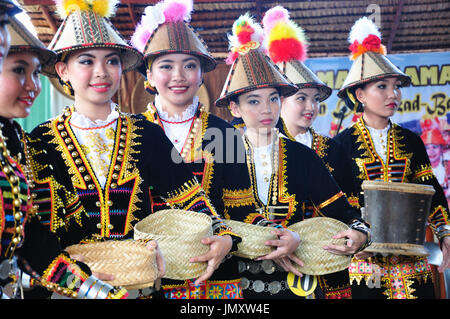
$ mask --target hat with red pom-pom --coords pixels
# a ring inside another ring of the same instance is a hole
[[[157,56],[170,53],[181,53],[193,55],[200,58],[203,72],[212,71],[216,66],[216,62],[209,52],[206,44],[189,24],[193,7],[193,0],[164,0],[152,6],[147,6],[139,24],[137,25],[136,30],[131,39],[131,44],[142,53],[146,62],[147,68]],[[144,74],[142,67],[139,71]]]
[[[398,69],[386,56],[386,50],[384,46],[381,42],[381,34],[373,21],[366,17],[363,17],[356,21],[350,32],[348,40],[350,44],[349,48],[351,52],[350,58],[353,62],[348,74],[338,94],[340,98],[348,99],[354,104],[355,108],[359,108],[359,103],[354,96],[351,89],[356,87],[362,84],[388,77],[397,77],[401,82],[403,86],[409,86],[411,81],[410,77]]]
[[[298,89],[278,68],[270,59],[266,54],[266,49],[264,46],[264,36],[262,27],[254,21],[254,19],[247,14],[240,16],[234,23],[232,29],[233,33],[229,37],[230,46],[231,50],[226,61],[231,67],[225,82],[225,84],[219,99],[214,103],[219,107],[225,107],[229,105],[230,98],[256,89],[267,88],[277,88],[281,96],[288,96],[294,94]]]
[[[332,90],[315,75],[313,71],[308,68],[303,62],[307,59],[307,48],[308,44],[303,29],[289,19],[289,11],[281,6],[277,6],[270,9],[266,12],[262,21],[263,26],[266,37],[266,45],[268,50],[268,54],[271,59],[298,88],[306,88],[311,87],[319,89],[320,101],[327,99],[331,94]]]

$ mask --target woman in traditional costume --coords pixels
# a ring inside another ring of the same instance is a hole
[[[53,81],[57,87],[61,84],[66,92],[74,97],[74,105],[65,108],[62,114],[38,126],[32,133],[45,141],[59,153],[59,160],[70,176],[80,199],[96,229],[96,234],[101,238],[119,240],[132,237],[134,224],[151,213],[151,198],[158,195],[165,200],[166,207],[197,211],[207,214],[213,219],[214,236],[205,239],[211,250],[202,259],[208,262],[207,277],[213,273],[232,246],[231,232],[217,214],[205,193],[188,167],[184,164],[161,128],[145,120],[142,116],[124,114],[112,100],[119,87],[122,73],[133,69],[141,63],[143,55],[126,43],[117,32],[108,18],[114,14],[117,1],[79,1],[57,1],[57,8],[64,20],[49,47],[58,54],[58,59],[51,71],[58,81]]]
[[[160,126],[199,181],[217,212],[227,219],[241,220],[248,212],[255,210],[250,181],[245,163],[244,148],[238,132],[225,121],[209,113],[199,101],[197,92],[203,82],[203,74],[212,71],[217,63],[209,53],[206,45],[189,24],[193,6],[193,0],[165,0],[145,9],[144,14],[132,38],[132,44],[144,54],[144,67],[142,71],[146,78],[145,84],[147,91],[155,96],[154,101],[147,106],[147,110],[144,114],[147,120]],[[235,257],[228,258],[207,282],[200,285],[201,278],[185,281],[163,280],[163,287],[167,298],[191,298],[238,299],[242,297]],[[161,199],[154,196],[152,200],[152,210],[160,209]]]
[[[438,270],[442,271],[449,266],[450,232],[448,207],[444,194],[435,177],[423,142],[416,134],[390,121],[401,102],[401,87],[410,85],[410,78],[390,62],[385,55],[385,48],[381,43],[381,35],[376,25],[369,18],[363,17],[357,21],[352,28],[349,37],[352,65],[348,75],[338,94],[354,112],[362,112],[362,116],[351,126],[340,133],[335,138],[342,146],[351,161],[353,176],[359,186],[364,180],[432,185],[436,191],[433,197],[428,222],[439,240],[443,254],[443,261]],[[387,298],[391,299],[420,298],[433,298],[434,294],[431,269],[425,256],[410,256],[390,254],[371,254],[364,252],[355,256],[349,269],[352,286],[352,298]],[[360,185],[359,205],[364,208],[364,199]]]
[[[1,199],[0,224],[1,228],[0,283],[0,298],[24,298],[27,288],[42,287],[44,291],[52,292],[72,298],[124,298],[128,295],[125,289],[112,287],[96,277],[86,265],[73,259],[61,249],[66,245],[78,242],[89,237],[89,230],[86,212],[81,205],[70,181],[64,180],[64,175],[51,165],[50,151],[42,142],[26,133],[14,119],[28,116],[30,108],[41,87],[39,77],[41,69],[55,62],[56,54],[48,49],[38,40],[14,17],[10,15],[9,20],[2,19],[2,49],[4,55],[0,77],[0,85],[2,92],[0,107],[1,187]],[[4,17],[20,10],[9,1],[0,1],[0,8]],[[54,218],[51,222],[50,230],[40,222],[40,218],[51,212]],[[60,243],[58,236],[70,229],[71,234],[64,237],[65,241]],[[41,293],[35,297],[49,296]],[[74,280],[68,281],[68,277]]]
[[[356,198],[352,179],[347,178],[352,174],[349,161],[344,160],[345,155],[339,144],[330,138],[316,132],[312,127],[319,110],[319,103],[327,99],[331,94],[332,90],[315,75],[304,63],[307,58],[307,49],[308,43],[303,29],[290,20],[288,10],[280,6],[276,6],[266,12],[262,21],[266,38],[268,56],[277,65],[287,78],[299,88],[296,93],[288,97],[282,98],[281,116],[277,126],[282,134],[293,140],[301,143],[314,150],[324,163],[341,189],[345,193],[350,204],[354,205],[351,199]],[[337,273],[317,277],[325,298],[351,298],[351,293],[348,270],[344,270]],[[304,207],[304,218],[316,217],[320,212],[315,210],[315,206],[307,203]]]
[[[304,219],[302,205],[306,202],[314,203],[323,216],[338,219],[353,226],[346,231],[335,235],[339,238],[348,237],[347,245],[331,245],[324,247],[329,251],[338,254],[353,254],[368,241],[368,229],[359,219],[358,212],[349,205],[344,195],[319,157],[308,147],[280,135],[275,126],[279,119],[281,102],[280,97],[290,96],[298,90],[265,55],[264,41],[262,29],[247,13],[234,22],[230,43],[231,51],[227,60],[231,67],[220,97],[215,104],[220,107],[229,107],[234,116],[242,118],[245,125],[243,138],[246,149],[247,163],[259,212],[248,214],[244,222],[265,226],[275,227],[281,240],[277,240],[279,246],[283,241],[285,253],[279,256],[280,247],[268,255],[252,260],[242,258],[239,262],[245,298],[300,298],[304,291],[300,292],[290,285],[288,278],[298,275],[291,283],[297,282],[302,274],[295,270],[293,262],[301,266],[303,262],[296,257],[294,252],[299,243],[286,227]]]

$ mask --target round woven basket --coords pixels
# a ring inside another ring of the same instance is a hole
[[[71,256],[76,255],[80,255],[84,257],[83,262],[88,265],[93,272],[105,273],[114,275],[114,280],[105,282],[114,286],[121,286],[130,290],[152,287],[157,277],[158,271],[156,261],[156,252],[154,249],[150,250],[145,243],[136,241],[111,241],[73,245],[66,248],[66,250]]]
[[[269,240],[273,240],[277,239],[277,235],[271,234],[274,228],[270,227],[266,227],[255,225],[233,220],[226,220],[226,222],[231,228],[234,232],[242,237],[242,241],[238,245],[238,250],[234,254],[240,257],[251,259],[266,255],[272,252],[274,248],[270,246],[264,245],[265,241]]]
[[[207,262],[195,263],[191,263],[188,259],[205,254],[209,251],[209,246],[201,243],[201,240],[206,237],[212,236],[212,221],[210,217],[205,214],[194,212],[175,209],[169,209],[156,212],[145,218],[136,224],[134,228],[134,239],[151,239],[156,240],[166,263],[166,273],[164,278],[180,280],[184,280],[196,278],[206,271],[207,266]]]
[[[298,258],[303,261],[304,267],[296,266],[299,271],[305,274],[312,275],[322,275],[336,272],[348,268],[351,261],[351,256],[346,256],[333,254],[323,249],[325,245],[330,244],[345,245],[345,239],[332,239],[333,236],[340,232],[348,229],[347,225],[335,219],[324,217],[314,217],[316,218],[307,219],[289,226],[289,229],[298,233],[301,241],[295,253]]]

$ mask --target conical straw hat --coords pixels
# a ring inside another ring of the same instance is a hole
[[[106,282],[114,286],[121,286],[130,289],[141,289],[153,286],[158,276],[158,270],[156,260],[156,250],[149,250],[144,241],[133,241],[129,240],[123,241],[108,240],[103,242],[90,243],[74,245],[67,247],[66,250],[70,255],[80,255],[84,258],[83,262],[87,264],[93,272],[105,273],[114,275],[114,279]]]
[[[11,45],[8,54],[13,53],[29,52],[33,52],[37,55],[42,66],[42,72],[44,75],[48,75],[47,69],[55,63],[56,59],[56,53],[52,51],[47,49],[42,42],[35,37],[18,19],[13,16],[9,18],[9,23],[7,26],[10,35],[11,41]]]
[[[230,38],[231,51],[226,63],[232,64],[223,89],[218,100],[216,102],[216,106],[220,107],[224,107],[228,106],[231,97],[257,89],[266,88],[277,88],[281,96],[288,96],[293,94],[297,91],[297,87],[288,80],[282,73],[277,66],[273,64],[265,53],[263,45],[263,34],[262,29],[248,14],[240,16],[233,24],[233,34]]]
[[[315,217],[293,224],[287,228],[298,233],[301,241],[294,254],[305,263],[303,267],[296,265],[297,269],[304,274],[313,275],[321,275],[338,272],[349,267],[351,260],[351,255],[341,255],[333,254],[323,249],[325,245],[330,244],[345,245],[345,239],[332,239],[333,236],[340,232],[347,230],[348,226],[338,220],[326,217]]]
[[[409,86],[411,81],[410,77],[398,69],[385,55],[385,48],[381,43],[381,35],[376,25],[366,17],[364,17],[355,22],[349,35],[350,49],[353,52],[351,57],[353,63],[345,80],[337,95],[342,99],[348,95],[348,89],[371,81],[393,76],[397,77],[402,82],[402,86]]]
[[[55,51],[60,59],[63,53],[89,48],[114,48],[119,49],[124,73],[138,66],[142,61],[142,55],[125,41],[113,25],[108,18],[114,14],[118,1],[112,0],[82,0],[74,1],[65,0],[61,1],[57,1],[57,10],[64,19],[48,48]],[[55,76],[58,76],[54,67],[51,73]]]
[[[144,240],[149,239],[156,240],[166,263],[166,267],[165,278],[180,280],[186,280],[196,278],[206,271],[207,266],[207,262],[190,263],[190,258],[206,254],[209,250],[208,246],[201,243],[201,239],[212,236],[212,220],[208,215],[191,211],[187,211],[176,209],[169,209],[155,212],[137,223],[134,228],[134,240]]]
[[[331,243],[345,245],[345,239],[332,239],[333,236],[340,232],[347,230],[348,226],[338,220],[326,217],[315,217],[287,226],[290,230],[298,233],[301,241],[295,253],[304,263],[303,267],[296,265],[300,272],[311,275],[322,275],[337,272],[348,268],[351,260],[351,256],[346,256],[333,254],[323,249],[324,246]],[[275,240],[278,238],[271,232],[276,228],[248,224],[243,222],[231,220],[226,220],[227,224],[238,234],[241,236],[242,240],[238,245],[238,249],[234,254],[240,257],[251,259],[269,254],[275,249],[264,244],[268,240]]]
[[[308,44],[303,29],[289,19],[289,14],[288,10],[280,6],[275,6],[266,12],[262,21],[268,49],[268,54],[272,61],[276,64],[292,83],[293,83],[299,88],[318,88],[320,96],[320,101],[327,99],[331,94],[332,90],[315,75],[304,63],[307,57],[307,48]]]
[[[141,19],[131,40],[132,44],[143,54],[146,61],[151,62],[158,56],[171,53],[182,53],[196,56],[201,60],[203,72],[208,72],[212,70],[216,67],[216,62],[209,52],[206,44],[190,25],[189,23],[193,6],[193,0],[165,0],[153,6],[149,6],[144,10],[144,14]],[[146,64],[139,69],[145,75]]]

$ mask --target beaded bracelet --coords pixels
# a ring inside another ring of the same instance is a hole
[[[367,237],[367,239],[365,243],[360,247],[356,253],[361,251],[365,249],[372,244],[371,232],[369,227],[364,223],[358,220],[354,220],[350,225],[350,229],[351,229],[364,233]]]

